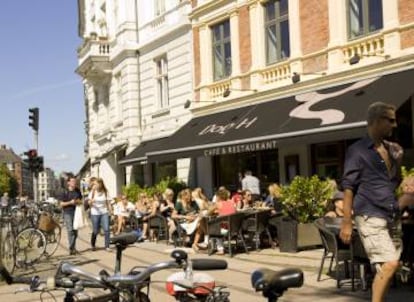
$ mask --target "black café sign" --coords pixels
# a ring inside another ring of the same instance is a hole
[[[211,156],[231,154],[247,152],[261,151],[263,150],[276,149],[277,144],[277,140],[270,140],[268,141],[242,144],[232,145],[225,146],[207,149],[204,150],[204,156]]]

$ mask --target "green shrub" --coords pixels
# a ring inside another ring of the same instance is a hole
[[[122,192],[127,196],[128,200],[129,200],[135,203],[141,193],[146,193],[149,197],[157,193],[163,193],[166,188],[170,188],[174,191],[176,199],[178,193],[183,189],[187,187],[187,186],[184,182],[180,181],[176,178],[167,178],[162,180],[158,183],[153,186],[149,187],[141,187],[137,184],[130,184],[122,188]]]
[[[283,206],[283,213],[300,223],[307,223],[312,222],[316,219],[323,216],[326,211],[326,204],[333,194],[333,189],[329,180],[322,180],[316,175],[310,177],[296,176],[288,186],[282,186],[280,199]]]

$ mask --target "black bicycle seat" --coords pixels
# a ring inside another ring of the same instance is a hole
[[[122,233],[118,235],[113,236],[110,240],[110,242],[111,244],[127,246],[127,245],[132,244],[136,242],[138,238],[135,232],[130,232],[128,233]]]
[[[265,268],[261,268],[253,272],[251,276],[251,282],[256,291],[262,291],[264,297],[275,296],[281,296],[283,292],[289,288],[301,287],[303,284],[303,274],[302,270],[294,268],[290,268],[279,271],[275,271]]]

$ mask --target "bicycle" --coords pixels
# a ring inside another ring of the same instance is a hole
[[[12,222],[13,220],[11,216],[2,216],[0,219],[0,226],[1,232],[0,236],[1,240],[1,262],[6,268],[9,272],[13,272],[15,268],[15,246],[14,242],[15,242],[14,236],[15,232],[15,227]]]
[[[4,267],[0,267],[0,273],[8,284],[28,284],[27,292],[41,292],[41,300],[43,294],[62,289],[65,293],[64,302],[81,301],[119,301],[150,302],[149,293],[152,273],[166,269],[183,269],[185,274],[181,278],[169,279],[167,283],[177,301],[228,302],[228,292],[224,292],[220,286],[216,288],[209,284],[197,284],[200,275],[191,273],[197,270],[201,271],[223,269],[227,269],[227,262],[223,260],[207,259],[197,259],[189,260],[185,251],[175,249],[171,254],[173,260],[156,263],[146,267],[134,267],[126,274],[120,274],[122,250],[137,240],[135,233],[128,233],[115,236],[110,240],[117,246],[115,272],[112,276],[104,270],[95,275],[67,262],[61,262],[54,276],[42,280],[39,276],[29,277],[15,277],[10,275]],[[97,288],[110,291],[97,296],[84,298],[80,297],[86,288]]]

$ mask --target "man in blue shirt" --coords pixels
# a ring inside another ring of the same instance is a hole
[[[68,235],[68,239],[69,249],[70,255],[74,255],[78,253],[76,250],[76,240],[78,235],[78,231],[73,228],[73,223],[75,214],[75,210],[77,205],[82,203],[82,195],[79,188],[77,186],[77,182],[76,177],[70,176],[67,181],[67,190],[65,190],[60,198],[60,204],[63,210],[63,216]]]
[[[340,237],[346,243],[350,243],[352,232],[352,209],[356,226],[362,242],[371,263],[376,265],[377,272],[372,285],[372,302],[382,302],[391,279],[399,265],[401,242],[391,232],[394,228],[397,221],[395,217],[398,210],[398,203],[394,192],[400,181],[400,167],[403,151],[399,145],[385,140],[391,136],[393,131],[397,126],[396,120],[395,107],[381,102],[372,104],[368,109],[367,124],[368,135],[350,146],[346,155],[342,185],[344,192],[344,218],[341,227]]]

